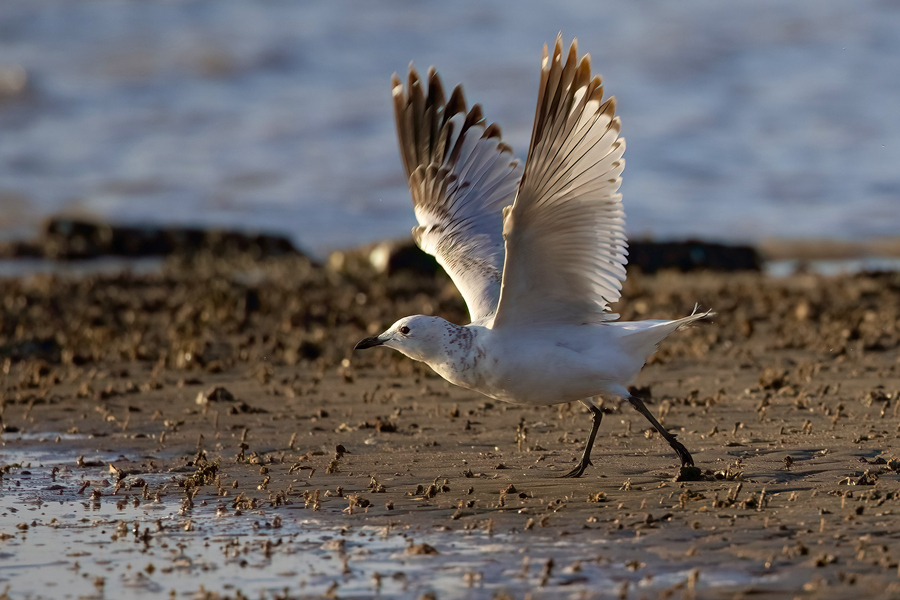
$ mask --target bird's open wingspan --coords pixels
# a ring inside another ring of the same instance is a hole
[[[615,319],[617,315],[609,313],[608,305],[619,298],[627,260],[624,213],[619,192],[625,143],[619,136],[620,121],[615,115],[615,98],[603,101],[600,77],[591,77],[589,55],[578,61],[576,42],[571,45],[566,62],[562,61],[562,40],[559,36],[551,58],[545,46],[535,121],[524,173],[514,205],[504,212],[505,261],[500,299],[493,325],[497,327],[557,322],[577,324]]]
[[[504,253],[502,233],[502,209],[513,203],[522,168],[509,147],[502,142],[499,126],[486,124],[480,106],[476,104],[468,113],[461,87],[455,88],[447,102],[439,76],[429,68],[427,96],[417,72],[410,66],[407,90],[395,73],[392,79],[394,108],[402,162],[406,172],[419,226],[413,228],[413,235],[420,248],[433,255],[449,274],[466,301],[472,321],[482,321],[493,315],[498,303]]]

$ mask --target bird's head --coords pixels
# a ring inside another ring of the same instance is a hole
[[[450,328],[455,327],[443,319],[438,317],[416,315],[403,318],[394,323],[391,327],[379,335],[366,338],[357,343],[354,349],[359,350],[383,345],[397,350],[413,359],[429,363],[440,356],[441,341],[448,335]]]

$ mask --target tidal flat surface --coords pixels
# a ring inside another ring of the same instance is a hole
[[[714,322],[677,333],[664,343],[636,383],[636,392],[692,452],[701,473],[691,481],[679,481],[678,459],[631,407],[608,401],[591,467],[580,480],[559,479],[580,453],[591,419],[579,406],[523,407],[500,404],[447,384],[423,367],[388,351],[351,352],[354,342],[406,314],[430,311],[464,323],[464,308],[445,276],[382,275],[350,259],[338,270],[295,257],[257,261],[197,256],[190,260],[168,260],[154,273],[94,273],[78,279],[46,274],[0,280],[3,418],[0,458],[0,592],[11,598],[151,597],[173,593],[178,598],[434,597],[441,598],[581,598],[888,597],[899,593],[900,536],[895,525],[900,498],[898,426],[900,289],[897,273],[771,277],[762,273],[630,275],[617,310],[627,319],[675,317],[690,311],[695,301],[719,311]]]

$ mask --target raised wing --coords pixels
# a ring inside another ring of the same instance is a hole
[[[416,216],[419,224],[411,233],[419,247],[436,258],[450,276],[466,301],[472,321],[484,321],[494,313],[498,303],[503,262],[502,210],[513,202],[523,167],[513,157],[511,148],[502,142],[499,126],[485,124],[480,106],[476,104],[468,113],[461,87],[456,87],[447,102],[440,79],[433,69],[429,69],[427,97],[424,92],[418,73],[410,66],[407,90],[396,74],[392,77],[394,109],[402,161],[408,178]]]
[[[616,319],[618,315],[608,313],[608,305],[619,298],[627,260],[624,213],[619,192],[625,143],[619,136],[620,120],[615,115],[615,98],[603,101],[600,77],[591,77],[589,55],[578,61],[576,41],[571,45],[566,62],[562,64],[562,39],[558,36],[551,60],[545,45],[535,122],[525,170],[515,203],[504,215],[505,262],[501,296],[493,327],[562,322],[576,324]]]

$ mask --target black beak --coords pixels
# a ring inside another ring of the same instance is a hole
[[[357,350],[365,349],[382,345],[385,343],[377,336],[373,336],[364,339],[357,343],[354,349]]]

